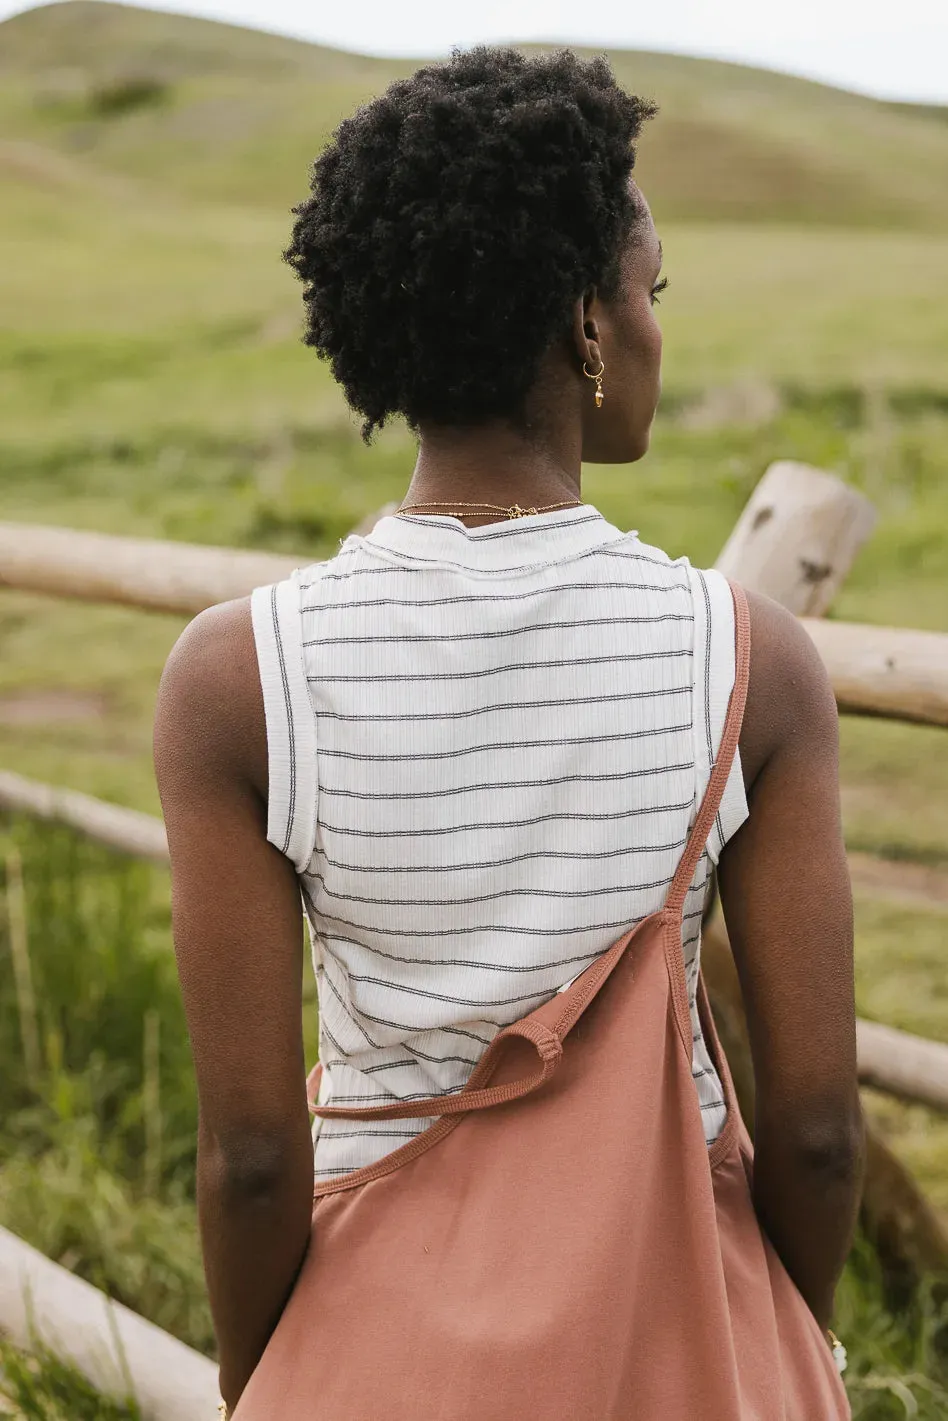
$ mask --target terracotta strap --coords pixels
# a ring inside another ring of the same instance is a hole
[[[750,634],[749,610],[745,593],[739,585],[731,582],[735,619],[735,678],[718,753],[702,804],[666,899],[665,912],[680,913],[721,803],[733,762],[742,725],[749,678]]]

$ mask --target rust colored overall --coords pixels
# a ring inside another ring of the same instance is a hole
[[[497,1035],[460,1094],[359,1110],[324,1107],[314,1113],[359,1118],[438,1117],[428,1130],[373,1165],[317,1186],[311,1243],[293,1294],[235,1412],[235,1421],[730,1421],[840,1421],[852,1414],[827,1341],[757,1221],[749,1190],[754,1158],[701,980],[699,1002],[703,1028],[724,1086],[728,1115],[722,1135],[708,1148],[691,1071],[692,1037],[682,950],[682,908],[727,780],[741,726],[748,677],[749,623],[745,595],[735,586],[737,674],[719,754],[701,809],[663,909],[623,936],[566,990]]]

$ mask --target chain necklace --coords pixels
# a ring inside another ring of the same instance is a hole
[[[522,507],[516,503],[508,507],[486,503],[469,503],[458,501],[447,503],[425,502],[401,507],[395,510],[396,516],[414,512],[440,512],[453,516],[457,516],[454,511],[458,509],[500,513],[509,519],[535,515],[561,508],[582,505],[582,499],[575,499],[538,507],[534,506]]]

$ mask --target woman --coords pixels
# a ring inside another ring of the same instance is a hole
[[[614,528],[579,494],[582,462],[631,463],[645,455],[660,388],[661,243],[632,174],[635,139],[653,107],[619,89],[605,61],[478,48],[402,80],[343,124],[315,166],[312,196],[299,206],[287,258],[305,284],[306,342],[328,360],[367,437],[397,414],[418,434],[418,458],[400,509],[326,561],[199,615],[179,638],[162,675],[155,726],[155,761],[172,858],[174,934],[200,1092],[198,1211],[226,1405],[235,1407],[268,1346],[309,1253],[313,1196],[355,1197],[348,1186],[430,1129],[427,1099],[459,1096],[500,1030],[550,1002],[603,957],[622,929],[657,917],[679,886],[688,1090],[680,1132],[699,1130],[712,1160],[737,1124],[699,983],[700,921],[714,864],[750,1022],[756,1085],[753,1246],[807,1314],[801,1343],[772,1332],[767,1401],[688,1402],[686,1357],[717,1354],[723,1322],[699,1296],[663,1367],[672,1400],[650,1406],[644,1373],[582,1411],[591,1418],[795,1417],[793,1367],[820,1371],[822,1415],[846,1415],[841,1385],[826,1381],[806,1325],[827,1329],[857,1210],[862,1145],[855,1063],[851,899],[840,826],[835,703],[818,655],[794,618],[764,597],[749,597],[752,656],[738,751],[728,769],[725,724],[737,734],[745,646],[728,583]],[[349,1417],[519,1415],[518,1388],[544,1345],[512,1316],[498,1372],[463,1326],[457,1384],[425,1403],[386,1367],[347,1407]],[[320,992],[321,1111],[311,1135],[301,1035],[300,892]],[[651,1296],[667,1296],[669,1267],[640,1250],[624,1278],[646,1320]],[[334,1346],[359,1345],[370,1358],[413,1305],[410,1278],[405,1295],[359,1343],[356,1305]],[[628,1082],[628,1113],[600,1141],[635,1136],[652,1069]],[[714,791],[713,824],[692,876],[683,858],[702,802]],[[324,1289],[306,1334],[317,1351],[335,1299]],[[279,1414],[327,1416],[332,1357],[310,1407]],[[727,1276],[712,1305],[736,1317],[742,1305]],[[585,1322],[573,1279],[563,1270],[579,1338]],[[431,1336],[404,1336],[418,1368]],[[567,1381],[553,1361],[551,1415]],[[381,1105],[404,1113],[382,1120],[357,1113]]]

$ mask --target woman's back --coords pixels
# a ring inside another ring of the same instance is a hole
[[[572,1340],[606,1397],[594,1420],[701,1415],[707,1373],[727,1373],[728,1418],[826,1416],[806,1381],[830,1380],[836,1415],[846,1406],[822,1339],[858,1204],[860,1121],[856,1071],[851,901],[839,818],[836,709],[825,672],[804,630],[767,599],[737,600],[741,674],[734,683],[734,612],[724,583],[617,531],[580,499],[584,465],[632,465],[646,454],[661,387],[663,251],[648,205],[632,177],[636,140],[654,105],[622,90],[605,60],[478,48],[399,80],[342,124],[316,162],[284,256],[304,283],[305,340],[328,364],[366,439],[396,417],[417,437],[417,457],[398,513],[331,559],[198,617],[168,658],[156,713],[156,762],[172,862],[175,942],[199,1086],[198,1205],[225,1400],[236,1403],[267,1349],[274,1361],[249,1417],[421,1414],[462,1421],[495,1389],[498,1415],[522,1415],[542,1359],[543,1415],[574,1418]],[[718,880],[747,1011],[756,1087],[754,1155],[689,1018],[707,867],[726,840]],[[325,1081],[314,1162],[301,1025],[300,886],[317,959]],[[565,1044],[555,1030],[618,959],[606,951],[639,916],[654,913],[611,998],[616,1034],[588,1014]],[[480,1091],[492,1071],[514,1070],[506,1022],[545,1062],[512,1112],[511,1079]],[[715,753],[719,764],[669,906],[661,908]],[[593,1055],[600,1063],[578,1102],[569,1085]],[[415,1361],[423,1357],[443,1396],[434,1407]],[[582,1222],[589,1251],[564,1254]],[[806,1313],[807,1348],[785,1322]],[[666,1406],[667,1380],[688,1403]],[[605,1315],[616,1345],[601,1353]]]
[[[349,537],[335,557],[254,592],[253,609],[270,748],[268,838],[293,859],[300,873],[319,989],[322,1075],[320,1103],[365,1105],[459,1091],[494,1034],[565,986],[625,929],[659,908],[678,863],[717,749],[734,675],[733,605],[725,579],[695,570],[614,527],[590,504],[502,524],[467,529],[457,518],[386,517],[365,538]],[[316,1174],[327,1179],[372,1162],[428,1126],[427,1119],[358,1122],[329,1119],[317,1127]],[[693,1070],[709,1143],[725,1123],[721,1085],[704,1045],[695,1005],[702,907],[710,869],[708,853],[699,864],[685,910],[683,939],[695,1036]],[[713,859],[747,814],[740,764],[734,767],[709,849]]]

